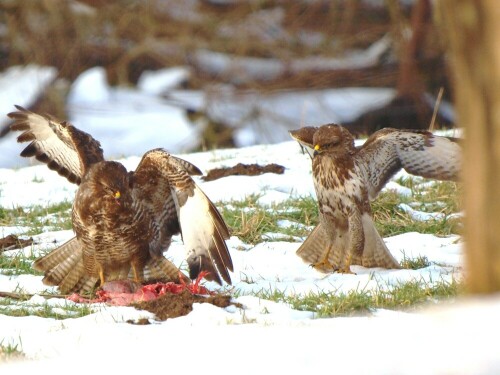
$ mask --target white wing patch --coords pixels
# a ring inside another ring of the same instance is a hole
[[[213,211],[217,209],[212,206],[209,200],[199,187],[194,185],[184,204],[180,205],[179,198],[176,199],[176,203],[183,241],[186,248],[188,265],[190,270],[190,277],[195,278],[203,271],[209,272],[204,278],[215,281],[221,284],[221,276],[229,285],[231,282],[228,270],[233,271],[232,261],[224,239],[228,235],[224,229],[223,223],[218,223],[217,220],[222,220],[217,213]]]
[[[199,249],[205,249],[209,248],[211,240],[214,234],[215,227],[209,212],[209,204],[203,192],[196,186],[193,191],[193,196],[188,197],[184,205],[180,207],[176,193],[173,194],[177,209],[181,228],[183,241],[186,247],[189,256],[191,253],[199,251]]]

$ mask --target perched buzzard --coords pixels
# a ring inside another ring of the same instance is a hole
[[[376,132],[360,147],[355,147],[353,138],[347,129],[335,124],[330,124],[319,127],[306,127],[290,132],[291,136],[308,152],[312,159],[313,179],[319,205],[320,222],[297,251],[298,255],[306,262],[323,272],[339,271],[350,274],[350,264],[356,264],[368,267],[399,268],[399,264],[390,253],[375,227],[372,218],[370,203],[392,176],[402,168],[414,175],[443,180],[457,180],[461,163],[461,148],[453,139],[436,136],[426,131],[400,130],[386,128]]]
[[[10,126],[12,130],[22,131],[17,142],[30,142],[20,155],[24,157],[35,157],[72,182],[79,185],[72,208],[72,220],[76,237],[35,262],[34,267],[45,273],[44,282],[49,285],[58,285],[61,292],[87,292],[107,281],[130,278],[138,282],[157,280],[179,281],[179,270],[161,254],[169,248],[172,236],[180,232],[186,249],[190,278],[196,278],[201,271],[208,271],[207,279],[222,283],[221,278],[230,285],[231,281],[228,271],[233,271],[232,261],[225,242],[229,237],[229,231],[217,209],[195,183],[190,175],[200,175],[201,171],[189,162],[173,156],[162,149],[155,149],[147,152],[134,172],[128,172],[122,164],[114,161],[105,161],[100,143],[87,134],[67,122],[60,122],[51,117],[37,114],[16,105],[17,111],[7,115],[16,121]]]

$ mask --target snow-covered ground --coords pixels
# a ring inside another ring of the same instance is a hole
[[[417,270],[389,270],[354,267],[355,275],[321,275],[294,255],[301,242],[264,242],[255,246],[247,245],[234,236],[228,242],[234,262],[233,288],[240,296],[235,300],[244,305],[244,309],[232,308],[223,309],[208,305],[196,305],[188,316],[156,323],[150,313],[126,307],[96,306],[96,313],[84,317],[60,321],[48,318],[0,316],[2,345],[15,344],[31,359],[37,359],[36,363],[24,362],[7,366],[47,371],[52,366],[59,367],[86,358],[96,362],[106,356],[110,366],[128,370],[160,366],[156,361],[172,359],[178,367],[188,365],[191,371],[215,372],[223,362],[225,368],[244,373],[277,369],[294,373],[334,369],[342,373],[410,373],[486,373],[490,364],[500,366],[500,360],[495,349],[485,343],[500,330],[496,321],[500,308],[500,301],[475,301],[421,313],[412,313],[378,310],[370,317],[316,319],[312,312],[297,311],[284,304],[263,300],[250,295],[259,290],[280,290],[291,295],[305,295],[311,292],[326,291],[346,292],[355,289],[388,288],[398,283],[413,280],[430,283],[461,278],[462,244],[457,235],[443,238],[425,234],[408,233],[385,239],[395,258],[425,256],[432,262],[431,266]],[[209,182],[197,181],[212,200],[226,202],[243,199],[248,194],[259,194],[261,205],[271,205],[289,198],[314,194],[310,172],[310,160],[293,141],[279,144],[180,155],[206,171],[214,167],[256,162],[262,164],[275,162],[286,167],[284,175],[266,174],[254,177],[234,176]],[[74,187],[44,165],[16,169],[0,169],[0,205],[4,207],[26,206],[52,203],[72,198]],[[0,276],[0,291],[23,290],[29,294],[46,290],[39,276]],[[36,244],[21,250],[28,254],[52,248],[72,236],[71,230],[45,233],[34,237]],[[185,258],[181,239],[177,236],[167,254],[180,266]],[[25,304],[67,305],[73,302],[35,297]],[[123,322],[141,317],[150,318],[154,324],[147,326],[134,326]],[[134,169],[140,157],[122,159],[127,168]],[[22,232],[24,228],[0,228],[0,235]],[[218,285],[207,283],[208,288],[217,289]],[[397,183],[393,181],[390,188],[398,188]],[[7,252],[11,257],[17,252]]]
[[[294,310],[288,305],[260,299],[252,295],[256,292],[278,290],[288,295],[302,295],[322,291],[344,292],[390,287],[413,279],[430,284],[462,278],[464,264],[461,239],[457,236],[440,237],[415,232],[384,239],[395,258],[426,256],[432,265],[418,270],[382,270],[353,266],[354,275],[320,274],[294,255],[301,242],[276,242],[271,239],[252,247],[234,236],[227,242],[234,262],[233,287],[223,287],[240,295],[235,299],[245,307],[220,308],[206,304],[195,304],[193,312],[184,317],[157,322],[150,313],[129,307],[95,306],[95,312],[84,317],[59,320],[49,318],[0,316],[0,346],[17,346],[29,360],[2,365],[2,371],[28,370],[43,373],[79,368],[133,372],[154,369],[210,373],[230,372],[246,374],[264,372],[318,373],[323,370],[340,373],[391,374],[492,374],[500,372],[500,356],[493,340],[500,336],[500,299],[466,300],[416,313],[376,310],[372,316],[319,319],[311,312]],[[233,176],[209,182],[196,180],[213,201],[224,205],[257,193],[261,205],[270,207],[289,198],[314,195],[309,159],[294,141],[275,144],[178,155],[195,164],[205,172],[214,167],[232,166],[238,163],[277,163],[286,167],[284,175],[268,174],[253,177]],[[68,106],[74,124],[100,140],[107,155],[119,155],[120,151],[132,155],[121,160],[128,169],[135,169],[144,150],[155,147],[169,147],[169,140],[175,138],[176,127],[154,137],[130,113],[113,119],[113,126],[79,116],[77,104],[86,103],[94,108],[111,99],[116,100],[117,112],[135,110],[150,115],[156,113],[170,121],[183,120],[182,113],[161,104],[148,113],[146,101],[137,99],[135,92],[111,92],[101,83],[97,69],[89,75],[96,81],[89,86],[97,89],[91,97],[71,96]],[[49,204],[73,199],[75,187],[42,165],[11,169],[21,159],[18,155],[20,148],[8,150],[3,146],[15,140],[2,141],[2,156],[10,168],[0,169],[0,206],[7,208]],[[34,294],[46,291],[39,275],[9,276],[0,274],[0,292],[22,291]],[[71,231],[46,232],[33,237],[35,244],[19,251],[10,251],[5,254],[13,257],[21,251],[28,255],[43,253],[73,236]],[[166,255],[179,265],[183,266],[185,250],[178,235]],[[36,294],[26,305],[46,304],[63,307],[73,303],[55,298],[46,300]],[[25,232],[24,227],[0,227],[0,236]],[[124,322],[145,317],[154,324],[137,326]],[[412,192],[392,181],[387,187],[406,195]],[[428,219],[417,211],[412,211],[422,220]],[[135,109],[126,104],[130,101],[138,103]],[[216,284],[206,283],[209,289],[219,288]],[[152,95],[148,85],[142,90]],[[82,82],[89,85],[88,77]]]

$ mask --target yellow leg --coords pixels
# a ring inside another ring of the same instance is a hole
[[[344,267],[338,270],[339,273],[350,274],[354,274],[350,269],[351,264],[352,260],[352,253],[349,253],[349,254],[344,265]]]
[[[99,265],[98,268],[99,268],[99,272],[100,284],[101,287],[104,285],[105,281],[103,268]]]
[[[138,283],[142,283],[142,282],[144,278],[143,269],[144,267],[142,263],[138,261],[132,261],[131,264],[133,274],[134,278],[134,282]]]
[[[139,273],[135,264],[132,264],[132,269],[134,277],[134,281],[138,283],[141,281],[139,275]]]
[[[331,247],[329,247],[322,257],[322,259],[316,263],[312,263],[311,266],[312,267],[321,272],[334,272],[338,270],[338,268],[333,264],[329,261],[329,256],[331,249]]]

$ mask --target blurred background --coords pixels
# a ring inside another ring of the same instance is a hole
[[[8,130],[9,121],[5,114],[13,110],[16,104],[69,121],[100,140],[107,157],[138,155],[154,147],[163,147],[174,153],[290,141],[288,130],[333,122],[345,125],[356,135],[365,135],[383,127],[414,128],[432,128],[452,127],[455,121],[440,16],[429,0],[153,0],[149,1],[129,0],[45,0],[0,0],[0,162],[0,167],[11,167],[29,162],[18,157],[18,146]]]

